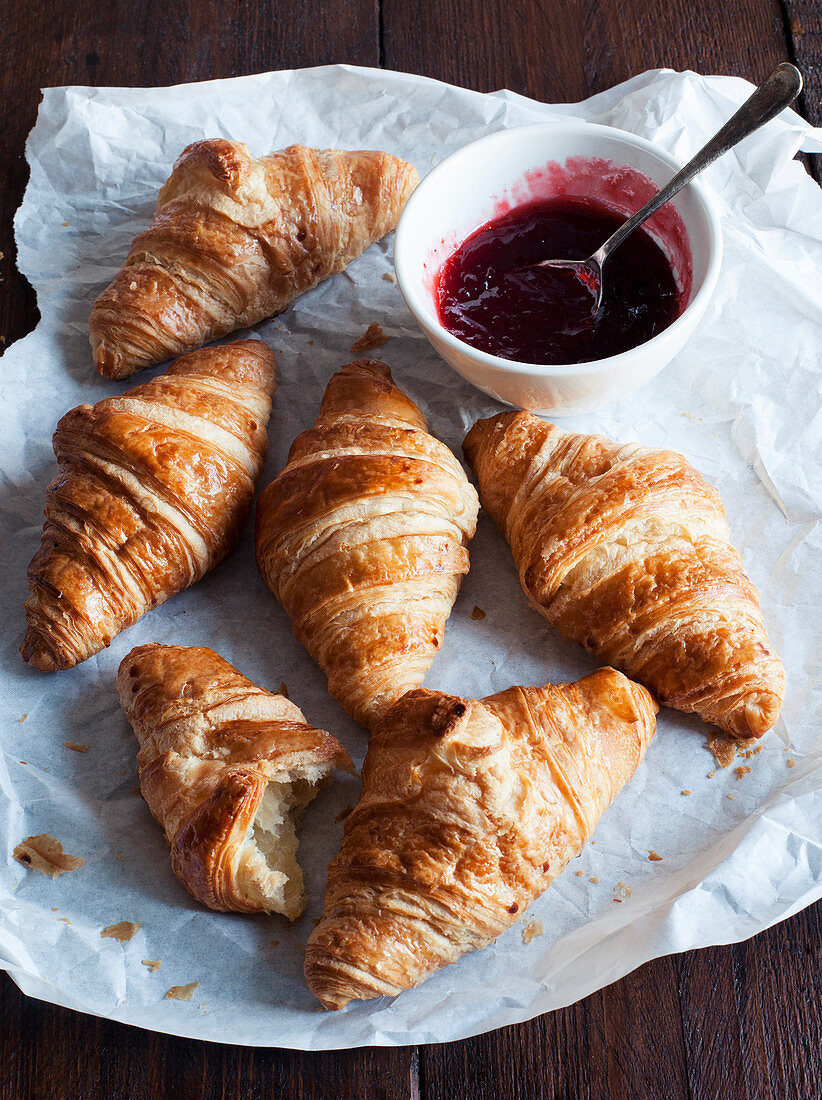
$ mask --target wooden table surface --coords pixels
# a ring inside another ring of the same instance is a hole
[[[0,974],[0,1100],[138,1100],[145,1098],[384,1098],[394,1100],[585,1098],[812,1098],[822,1096],[822,907],[816,906],[741,945],[714,948],[657,960],[572,1007],[479,1037],[448,1045],[315,1053],[233,1047],[165,1037],[26,1000],[5,974]],[[27,181],[24,141],[35,119],[40,87],[58,85],[162,85],[293,67],[342,62],[414,72],[484,91],[503,87],[547,102],[579,100],[649,68],[662,66],[762,79],[779,62],[789,58],[802,68],[807,86],[798,109],[818,124],[822,119],[822,7],[817,0],[464,0],[281,0],[273,2],[170,0],[35,0],[14,4],[0,4],[0,33],[4,48],[0,102],[0,341],[6,345],[30,332],[38,317],[33,291],[15,269],[11,222]]]

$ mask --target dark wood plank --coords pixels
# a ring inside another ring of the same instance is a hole
[[[822,125],[822,6],[815,0],[785,0],[785,16],[790,43],[791,58],[804,74],[804,88],[802,98],[802,112],[816,126]]]
[[[456,1044],[426,1047],[421,1049],[421,1084],[425,1100],[446,1100],[453,1095],[453,1082],[459,1080],[471,1100],[497,1100],[502,1097],[520,1100],[563,1097],[589,1100],[648,1097],[676,1100],[689,1097],[676,967],[672,959],[660,959],[577,1004],[515,1027],[506,1028]]]
[[[727,948],[712,948],[704,951],[687,953],[677,958],[681,1008],[690,1088],[695,1097],[718,1096],[723,1090],[739,1100],[767,1100],[770,1096],[766,1047],[761,1008],[755,984],[744,968],[737,969],[732,950]],[[744,999],[741,1011],[737,993]]]
[[[737,952],[756,977],[756,986],[762,1005],[763,1025],[767,1038],[770,1088],[774,1096],[819,1097],[822,1093],[822,968],[819,963],[822,952],[822,905],[815,905],[791,920],[774,927],[755,940],[740,945]]]
[[[800,69],[804,78],[804,88],[797,107],[803,115],[816,126],[822,125],[822,6],[815,0],[784,0],[784,14],[786,35],[788,39],[790,58]],[[813,173],[818,182],[822,182],[822,156],[808,157]]]
[[[600,992],[573,1006],[541,1016],[522,1024],[504,1028],[458,1043],[421,1048],[421,1092],[425,1100],[447,1100],[454,1096],[454,1082],[459,1081],[462,1094],[474,1100],[542,1100],[565,1097],[581,1100],[608,1096],[608,1049],[605,1040],[603,996]]]
[[[409,1048],[380,1048],[316,1053],[274,1049],[256,1049],[167,1037],[90,1017],[25,998],[5,974],[0,974],[0,1096],[4,1100],[219,1100],[229,1098],[275,1097],[279,1100],[357,1100],[409,1100],[417,1089],[415,1052]]]
[[[645,3],[635,0],[530,0],[513,4],[502,0],[466,0],[458,5],[431,4],[424,0],[383,0],[384,58],[387,67],[419,73],[484,91],[502,87],[539,99],[556,102],[579,100],[649,68],[664,67],[743,76],[756,83],[788,55],[780,0],[727,0],[720,4],[693,4],[691,0]],[[816,0],[802,0],[811,8]]]
[[[685,1053],[675,963],[669,957],[656,960],[602,991],[604,1004],[603,1021],[608,1053],[608,1096],[615,1100],[637,1096],[664,1097],[674,1100],[689,1097]]]

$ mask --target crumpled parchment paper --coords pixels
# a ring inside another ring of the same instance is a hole
[[[326,866],[340,844],[342,811],[357,799],[358,782],[345,776],[323,791],[304,819],[300,853],[311,901],[301,922],[213,914],[196,905],[173,876],[164,839],[137,790],[136,741],[116,701],[114,679],[119,660],[137,643],[209,644],[256,682],[275,690],[283,680],[312,723],[335,732],[361,763],[367,738],[328,696],[322,674],[292,637],[289,622],[255,570],[250,525],[238,550],[202,582],[144,618],[101,655],[68,672],[43,676],[20,662],[26,566],[39,543],[45,488],[55,469],[50,440],[58,417],[74,405],[128,388],[94,374],[86,331],[91,302],[122,263],[132,237],[149,222],[158,189],[184,145],[203,136],[242,139],[256,155],[296,142],[322,147],[383,148],[411,160],[423,174],[452,150],[494,129],[569,116],[618,126],[649,138],[684,162],[751,92],[744,80],[652,71],[577,105],[543,105],[506,92],[482,95],[411,75],[331,66],[163,89],[49,89],[27,145],[32,178],[15,222],[21,269],[36,287],[42,319],[35,332],[8,350],[1,365],[0,526],[3,541],[0,724],[0,963],[26,993],[51,1002],[159,1031],[214,1040],[315,1049],[455,1040],[571,1003],[658,955],[748,937],[822,897],[822,685],[820,681],[822,446],[819,347],[822,336],[822,195],[794,157],[798,149],[822,151],[822,136],[790,111],[703,173],[720,204],[726,253],[717,291],[700,329],[677,359],[638,394],[597,414],[564,418],[562,426],[679,449],[721,490],[735,541],[760,594],[772,638],[788,669],[784,713],[743,776],[716,767],[700,722],[664,710],[646,761],[603,819],[592,844],[497,944],[463,959],[402,996],[324,1014],[304,984],[301,950],[321,910]],[[473,420],[500,410],[442,363],[416,329],[393,282],[391,237],[256,332],[277,354],[279,377],[263,486],[282,467],[293,436],[313,423],[325,384],[372,320],[391,337],[378,352],[429,417],[432,430],[456,450]],[[482,696],[510,685],[574,679],[596,664],[525,605],[505,541],[484,516],[471,549],[472,565],[426,684],[466,696]],[[11,858],[16,843],[39,832],[52,834],[85,865],[54,880],[26,869]],[[100,932],[124,920],[141,926],[127,942]],[[169,988],[195,983],[190,1002],[164,998]],[[537,919],[545,931],[523,943],[523,930]]]

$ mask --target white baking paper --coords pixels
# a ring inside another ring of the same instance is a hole
[[[87,332],[89,309],[150,217],[158,188],[187,142],[216,135],[244,140],[256,155],[296,142],[322,147],[381,148],[411,160],[423,175],[453,149],[498,128],[573,116],[641,133],[684,162],[752,90],[744,80],[652,71],[578,105],[545,105],[505,92],[483,95],[413,76],[376,70],[331,67],[152,90],[67,88],[47,89],[27,150],[32,176],[16,221],[19,265],[36,289],[42,322],[3,357],[0,510],[3,537],[0,797],[0,963],[27,994],[90,1013],[168,1033],[236,1043],[316,1049],[452,1041],[574,1002],[657,955],[746,938],[822,897],[822,685],[820,681],[822,450],[819,347],[822,340],[822,196],[794,156],[799,149],[822,151],[822,134],[788,111],[703,174],[720,205],[726,252],[716,295],[697,333],[676,360],[638,394],[595,415],[564,418],[564,427],[679,449],[721,490],[734,538],[760,594],[771,636],[788,669],[788,689],[782,717],[743,777],[715,766],[700,722],[663,710],[648,758],[604,818],[591,845],[499,943],[463,959],[400,997],[324,1014],[304,984],[301,950],[321,910],[326,869],[341,840],[341,811],[357,799],[358,783],[344,776],[323,791],[303,820],[301,850],[311,902],[300,923],[210,913],[196,904],[172,875],[165,840],[136,789],[135,739],[115,699],[115,668],[132,646],[149,641],[210,645],[255,681],[275,691],[283,680],[312,723],[334,732],[361,763],[367,737],[327,695],[323,675],[293,639],[287,619],[255,570],[250,526],[239,549],[201,583],[144,618],[103,653],[71,671],[44,676],[20,662],[26,566],[39,543],[45,488],[55,469],[50,440],[61,413],[132,385],[103,380],[92,369]],[[302,297],[289,312],[255,330],[276,352],[279,376],[263,485],[282,467],[293,436],[313,422],[325,384],[370,322],[378,321],[391,339],[378,352],[429,417],[432,430],[457,450],[471,422],[500,408],[450,371],[422,338],[392,281],[392,237],[336,277]],[[508,686],[577,678],[596,664],[525,605],[506,544],[485,517],[470,550],[472,563],[427,684],[477,698]],[[11,858],[17,842],[39,832],[53,834],[84,866],[53,880],[25,868]],[[103,928],[126,919],[142,926],[127,944],[100,935]],[[189,1002],[163,998],[169,987],[200,982]],[[523,929],[540,919],[545,933],[524,944]],[[63,746],[66,740],[89,745],[82,754]]]

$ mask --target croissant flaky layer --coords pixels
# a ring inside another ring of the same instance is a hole
[[[483,506],[504,533],[512,549],[523,589],[534,606],[564,635],[647,686],[662,703],[699,716],[735,738],[759,737],[776,722],[784,693],[785,673],[769,642],[756,591],[731,543],[720,496],[681,455],[630,444],[622,446],[601,437],[566,433],[528,413],[506,413],[476,423],[465,440],[464,452],[478,479]]]
[[[382,709],[420,683],[442,643],[445,625],[469,562],[466,545],[475,531],[478,503],[476,494],[449,448],[429,434],[422,412],[394,385],[389,369],[379,361],[359,360],[343,367],[329,382],[315,426],[295,439],[284,471],[260,494],[256,520],[256,554],[260,571],[292,620],[295,634],[326,673],[330,692],[358,722],[368,726]]]
[[[121,663],[117,679],[118,696],[139,741],[140,787],[152,813],[164,829],[170,845],[174,873],[197,900],[215,910],[279,912],[294,921],[305,907],[302,872],[296,860],[298,816],[337,766],[352,772],[354,765],[336,738],[309,725],[301,711],[284,697],[260,689],[209,648],[150,645],[135,647]]]
[[[573,684],[530,688],[514,687],[478,702],[421,689],[408,693],[385,714],[373,730],[363,771],[363,793],[346,822],[342,849],[330,866],[324,912],[306,947],[305,972],[309,986],[326,1008],[339,1009],[351,1000],[396,994],[421,982],[435,970],[492,941],[517,920],[587,842],[604,810],[637,768],[654,733],[656,705],[648,692],[612,669],[603,669]]]
[[[267,447],[267,428],[275,382],[274,356],[261,341],[243,341],[182,356],[162,375],[121,395],[73,409],[60,420],[53,439],[60,472],[48,487],[42,543],[28,570],[30,596],[26,603],[27,631],[21,652],[26,661],[44,671],[69,668],[109,645],[113,637],[149,610],[203,577],[233,546],[248,515]]]
[[[156,213],[148,229],[135,238],[123,268],[94,304],[90,320],[91,342],[96,369],[106,376],[119,378],[281,312],[303,292],[343,269],[370,245],[395,227],[402,209],[419,178],[413,166],[384,152],[317,150],[295,145],[255,161],[240,142],[217,139],[198,142],[185,148],[159,195]]]

